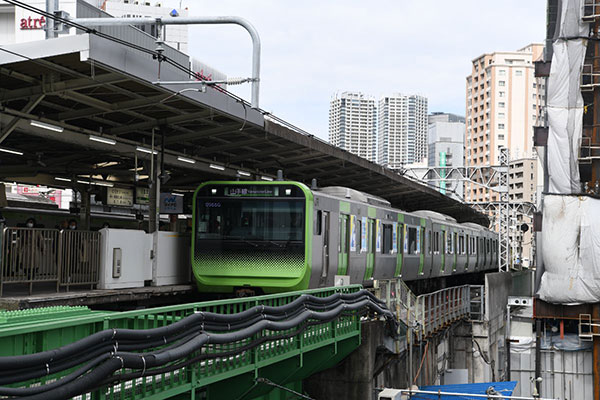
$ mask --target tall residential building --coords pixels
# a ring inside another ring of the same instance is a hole
[[[531,157],[533,153],[533,128],[545,102],[543,83],[536,81],[533,62],[542,56],[543,44],[531,44],[514,52],[497,52],[481,55],[472,61],[472,73],[466,79],[466,127],[465,144],[466,154],[465,158],[467,166],[486,166],[498,164],[499,148],[508,147],[512,159]],[[498,194],[487,190],[478,185],[468,184],[465,193],[466,201],[479,202],[493,201],[498,199]]]
[[[376,137],[376,122],[377,124],[375,101],[374,99],[359,92],[344,92],[339,95],[337,95],[331,100],[329,114],[329,139],[330,143],[336,146],[366,159],[374,162],[376,158],[376,147],[375,143]]]
[[[464,160],[465,118],[455,114],[435,112],[429,116],[428,137],[428,167],[457,167],[464,166]],[[441,181],[436,180],[429,183],[433,185],[442,193],[463,200],[463,182],[455,180]],[[443,178],[444,170],[440,170],[440,173]]]
[[[531,158],[523,158],[509,161],[509,202],[514,203],[529,202],[535,204],[537,203],[536,193],[538,186],[538,160],[536,156]],[[529,264],[533,259],[533,249],[532,245],[533,237],[533,227],[530,225],[528,230],[524,233],[520,228],[522,224],[532,222],[527,218],[523,219],[523,215],[515,214],[517,229],[509,231],[512,240],[513,246],[511,250],[512,257],[514,262],[523,262],[525,266],[529,266]]]
[[[427,127],[428,101],[426,97],[415,95],[408,95],[394,94],[389,96],[383,96],[379,101],[378,116],[378,163],[389,168],[398,169],[404,165],[422,162],[427,156]]]

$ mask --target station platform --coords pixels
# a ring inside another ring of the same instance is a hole
[[[65,292],[50,292],[31,295],[27,294],[7,293],[5,297],[0,297],[0,309],[9,310],[15,310],[57,306],[86,306],[93,309],[101,308],[106,310],[115,309],[134,309],[140,306],[159,306],[186,303],[200,299],[195,285],[189,284],[187,285],[170,285],[156,287],[152,286],[126,289],[109,289],[81,290]]]

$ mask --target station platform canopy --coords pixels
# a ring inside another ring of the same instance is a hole
[[[460,222],[474,222],[488,226],[488,218],[470,207],[397,173],[338,148],[259,109],[252,108],[248,103],[218,87],[208,86],[203,93],[197,83],[189,86],[161,84],[155,82],[195,80],[189,69],[189,58],[182,53],[164,54],[168,59],[159,63],[154,54],[92,34],[80,34],[41,41],[0,46],[0,148],[11,152],[0,152],[0,180],[82,189],[91,184],[128,187],[147,184],[151,171],[162,164],[163,190],[191,191],[202,181],[214,179],[225,180],[274,178],[281,169],[285,178],[310,184],[314,177],[320,186],[344,186],[385,198],[394,206],[407,211],[429,209],[452,216]],[[144,48],[154,48],[153,37],[141,36]]]

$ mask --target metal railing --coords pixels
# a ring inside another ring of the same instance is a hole
[[[416,321],[416,310],[417,298],[412,292],[401,278],[388,280],[378,280],[375,291],[376,296],[385,302],[388,309],[393,312],[398,320],[401,321],[408,326],[412,326],[413,322]]]
[[[97,284],[99,275],[100,255],[100,233],[87,231],[61,231],[53,229],[9,227],[2,229],[0,235],[0,296],[4,295],[4,285],[29,284],[29,294],[33,294],[33,285],[39,283],[55,283],[55,290],[59,291],[61,286],[66,286],[67,290],[73,285],[88,285],[92,288]]]
[[[478,315],[482,310],[472,310],[473,304],[471,296],[471,292],[472,286],[468,285],[460,286],[443,289],[432,293],[421,295],[417,297],[417,316],[418,328],[416,332],[420,340],[429,336],[448,325],[463,318],[471,318],[473,311]],[[472,288],[481,288],[479,285]],[[480,294],[484,293],[481,289]]]
[[[59,282],[61,286],[65,286],[69,290],[70,286],[77,285],[88,285],[93,288],[98,282],[99,278],[100,256],[100,233],[89,231],[61,231],[60,241],[61,245],[60,263],[59,266],[60,278]]]
[[[448,288],[416,297],[401,278],[389,280],[377,280],[375,287],[375,295],[386,303],[388,309],[393,312],[398,320],[402,322],[415,333],[417,339],[422,340],[448,325],[463,318],[481,322],[484,318],[484,290],[483,285],[466,285]]]
[[[240,398],[239,391],[251,390],[256,384],[254,379],[239,379],[245,374],[256,376],[270,376],[280,370],[282,379],[302,379],[313,373],[338,363],[360,344],[361,327],[360,312],[349,310],[330,322],[317,321],[280,332],[265,329],[251,338],[228,344],[211,344],[201,351],[207,357],[168,372],[157,373],[144,377],[107,384],[79,398],[108,399],[123,399],[170,398],[175,395],[189,396],[212,385],[218,387],[210,398]],[[222,314],[238,313],[260,305],[276,307],[288,304],[307,294],[319,297],[325,297],[338,293],[353,293],[363,289],[358,285],[342,287],[317,289],[273,295],[195,303],[121,312],[92,311],[85,307],[54,307],[15,311],[0,311],[0,356],[24,355],[37,351],[45,351],[69,344],[102,330],[111,329],[136,329],[143,330],[166,326],[196,313],[207,312]],[[27,381],[25,386],[30,387],[60,379],[71,370],[50,373],[41,379]],[[245,346],[258,340],[264,341],[260,345],[240,351],[235,355],[222,354]],[[289,334],[289,338],[279,338],[277,334]],[[194,353],[190,353],[188,358],[197,357]],[[37,348],[30,343],[38,343]]]

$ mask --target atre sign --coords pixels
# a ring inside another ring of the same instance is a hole
[[[33,18],[30,16],[27,18],[22,18],[20,21],[20,29],[23,30],[39,30],[44,29],[46,24],[46,20],[44,16],[42,16],[38,18]]]

